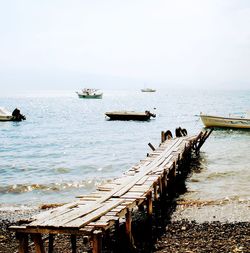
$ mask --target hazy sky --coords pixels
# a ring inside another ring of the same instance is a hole
[[[141,87],[144,83],[154,87],[207,87],[250,88],[250,0],[113,0],[0,0],[0,84],[2,88],[10,90],[17,89],[71,89],[84,86],[105,88],[112,87],[120,87],[128,85]]]

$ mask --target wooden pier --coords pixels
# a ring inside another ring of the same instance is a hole
[[[152,152],[148,153],[145,158],[125,172],[122,177],[113,180],[112,182],[101,185],[93,192],[88,195],[81,196],[75,201],[53,209],[45,211],[33,216],[30,220],[19,225],[10,227],[16,233],[16,237],[19,241],[18,253],[29,253],[31,241],[36,253],[45,253],[45,249],[50,253],[53,253],[54,243],[54,236],[60,234],[70,235],[72,248],[72,252],[76,252],[76,236],[81,236],[89,238],[92,246],[92,252],[97,253],[102,252],[102,238],[110,229],[117,230],[122,222],[125,228],[124,233],[129,245],[133,246],[132,215],[135,211],[147,213],[147,219],[151,219],[153,212],[153,202],[162,199],[174,189],[173,185],[176,175],[181,168],[180,164],[185,164],[190,158],[193,153],[198,154],[201,147],[213,130],[202,132],[194,136],[185,136],[172,138],[172,134],[166,134],[170,132],[162,132],[160,145],[156,148],[149,143]],[[46,248],[44,245],[45,237],[48,240]]]

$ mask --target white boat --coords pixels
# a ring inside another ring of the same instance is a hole
[[[144,88],[140,90],[143,92],[155,92],[157,90],[150,88]]]
[[[87,88],[85,88],[80,91],[78,91],[76,92],[79,98],[90,98],[101,99],[103,94],[99,89]]]
[[[6,109],[2,107],[0,107],[0,121],[17,121],[26,120],[26,117],[20,113],[20,111],[17,107],[12,113],[10,112]]]
[[[13,120],[13,117],[11,112],[10,112],[6,109],[2,107],[0,107],[0,121],[9,121]]]
[[[201,112],[200,117],[205,127],[209,127],[228,128],[246,129],[250,129],[250,112],[247,112],[245,117],[241,116],[229,115],[228,117],[216,116],[209,115],[203,114]]]

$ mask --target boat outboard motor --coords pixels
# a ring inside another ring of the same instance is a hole
[[[156,117],[156,114],[151,113],[151,112],[147,110],[146,109],[145,114],[152,117]]]
[[[16,107],[12,113],[13,119],[15,121],[27,120],[26,119],[26,117],[19,112],[21,111],[17,108]]]

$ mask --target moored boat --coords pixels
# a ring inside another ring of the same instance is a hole
[[[143,92],[155,92],[156,90],[157,89],[148,88],[144,88],[140,90]]]
[[[230,114],[228,117],[216,116],[209,115],[203,114],[201,112],[200,117],[205,127],[209,127],[228,128],[246,129],[250,129],[250,113],[248,112],[245,117],[236,116],[232,116]]]
[[[0,121],[11,121],[13,118],[12,114],[6,109],[2,107],[0,107]]]
[[[101,99],[103,94],[103,92],[102,92],[98,89],[89,88],[85,88],[80,91],[78,91],[76,92],[79,98],[88,98]]]
[[[149,111],[142,112],[128,111],[114,111],[112,112],[107,112],[104,114],[110,118],[110,120],[133,120],[142,121],[146,121],[150,120],[151,117],[155,117],[157,116]]]
[[[0,121],[18,121],[25,120],[26,118],[25,116],[21,114],[19,109],[17,107],[12,113],[7,110],[6,108],[0,107]]]

